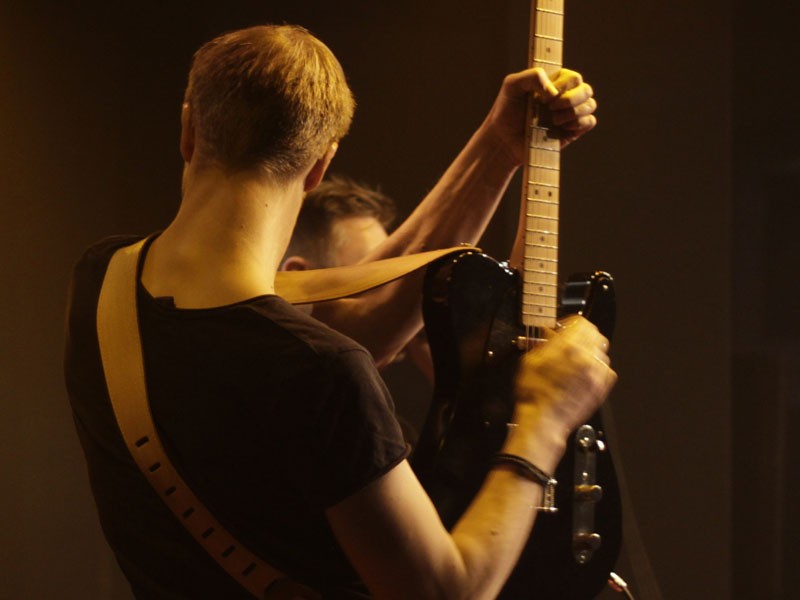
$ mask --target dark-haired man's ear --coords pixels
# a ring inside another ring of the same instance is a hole
[[[332,142],[325,154],[316,161],[307,175],[304,182],[304,191],[308,192],[317,187],[322,180],[330,164],[338,149],[338,142]]]
[[[191,106],[187,103],[183,103],[181,111],[181,123],[180,146],[181,155],[185,163],[190,162],[194,153],[195,145],[195,132],[192,117]]]
[[[308,270],[313,268],[308,260],[299,256],[288,256],[281,264],[279,270],[284,271],[301,271]]]

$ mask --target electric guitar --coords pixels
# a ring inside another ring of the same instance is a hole
[[[573,312],[585,315],[610,339],[615,319],[615,298],[612,278],[605,272],[572,276],[559,295],[558,272],[558,236],[560,141],[551,135],[531,101],[528,162],[523,179],[525,234],[524,264],[519,271],[474,250],[442,259],[429,267],[424,284],[423,311],[436,374],[433,400],[411,463],[448,529],[458,520],[480,488],[494,454],[502,447],[513,411],[513,383],[520,355],[540,336],[539,328],[554,328],[559,317]],[[564,599],[593,598],[603,589],[618,557],[621,544],[621,508],[616,476],[599,412],[575,432],[556,473],[556,512],[539,514],[523,554],[499,598],[518,600],[527,598]],[[550,75],[561,68],[564,0],[533,0],[531,14],[530,65],[543,67]]]

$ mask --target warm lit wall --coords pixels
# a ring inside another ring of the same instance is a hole
[[[0,598],[126,599],[128,595],[101,537],[60,378],[63,301],[70,265],[85,245],[108,232],[145,232],[164,225],[178,201],[177,119],[185,73],[193,48],[221,30],[272,19],[304,23],[329,43],[345,65],[360,104],[351,136],[345,142],[333,168],[380,185],[407,209],[429,188],[488,108],[505,72],[523,66],[527,3],[490,3],[473,0],[388,5],[353,0],[340,2],[197,2],[79,3],[77,10],[59,2],[0,3],[0,268],[5,289],[0,298],[3,338],[0,350],[2,512]],[[666,599],[723,599],[731,596],[731,391],[730,387],[731,131],[732,82],[730,8],[722,1],[706,2],[700,12],[687,0],[672,2],[568,3],[567,62],[585,73],[599,92],[601,128],[564,154],[563,265],[565,271],[603,267],[617,277],[620,311],[613,358],[622,376],[612,403],[633,506]],[[512,196],[484,247],[501,255],[514,222]]]

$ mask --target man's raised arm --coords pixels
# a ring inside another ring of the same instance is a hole
[[[578,73],[563,68],[552,82],[541,68],[527,70],[507,76],[487,117],[433,188],[412,213],[385,241],[365,258],[364,262],[467,243],[475,244],[484,232],[517,168],[522,164],[525,154],[525,118],[528,99],[532,95],[549,110],[564,146],[592,129],[596,123],[593,90]],[[357,297],[315,305],[312,315],[358,341],[370,350],[378,366],[386,364],[402,349],[421,327],[420,293],[422,273],[416,273]]]

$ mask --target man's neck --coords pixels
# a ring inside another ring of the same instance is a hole
[[[153,296],[171,296],[179,308],[206,308],[230,304],[258,296],[274,293],[274,276],[294,225],[303,195],[302,179],[279,185],[254,174],[227,174],[216,169],[205,169],[200,173],[195,173],[187,166],[183,197],[178,215],[151,247],[145,262],[141,281]]]

